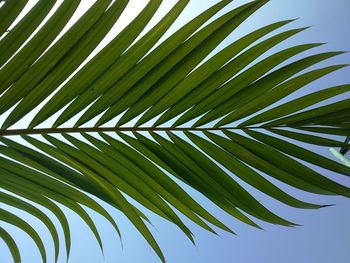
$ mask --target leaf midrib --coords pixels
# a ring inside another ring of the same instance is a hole
[[[129,132],[146,131],[150,132],[153,131],[219,131],[237,129],[235,130],[258,129],[266,129],[266,127],[255,127],[252,126],[248,127],[90,127],[68,128],[47,128],[25,129],[0,129],[0,136],[20,135],[41,134],[73,133],[96,132],[112,132],[131,131]]]

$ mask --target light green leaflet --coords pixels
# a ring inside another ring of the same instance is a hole
[[[264,223],[293,227],[298,225],[267,206],[240,184],[247,183],[266,195],[292,207],[306,209],[319,209],[328,205],[307,202],[294,196],[272,181],[277,180],[299,190],[321,195],[335,195],[350,197],[350,189],[328,176],[327,172],[314,170],[310,164],[324,168],[348,179],[350,172],[349,160],[337,152],[345,153],[350,145],[344,137],[350,136],[350,84],[308,90],[309,84],[323,78],[347,65],[316,65],[344,52],[340,51],[316,52],[321,43],[303,43],[274,48],[308,27],[294,28],[292,18],[257,27],[236,39],[234,32],[269,0],[255,0],[232,9],[230,0],[219,1],[178,29],[173,27],[191,0],[178,0],[147,32],[143,32],[155,16],[161,5],[162,0],[150,0],[139,14],[99,52],[92,54],[123,13],[129,1],[98,0],[63,34],[59,35],[84,0],[62,0],[54,11],[55,0],[39,0],[18,23],[8,30],[26,4],[26,0],[5,1],[0,11],[0,121],[0,203],[16,208],[16,212],[0,209],[0,220],[13,225],[26,232],[35,243],[44,262],[55,262],[70,253],[72,243],[78,242],[71,238],[69,220],[61,209],[61,205],[75,212],[88,227],[103,252],[104,241],[87,208],[102,216],[115,230],[116,237],[121,236],[117,219],[111,216],[110,209],[116,209],[128,218],[163,263],[165,257],[153,233],[148,215],[152,213],[173,224],[194,244],[195,238],[187,220],[216,235],[219,229],[235,235],[239,228],[231,229],[230,222],[223,222],[188,192],[188,188],[199,193],[214,205],[241,223],[264,229]],[[52,258],[46,256],[46,247],[39,232],[21,218],[17,210],[27,213],[44,223],[52,239],[54,251]],[[6,244],[15,262],[21,262],[21,252],[5,223],[0,229],[0,237]],[[331,152],[345,164],[339,163],[309,147],[332,147]],[[29,126],[13,129],[22,121],[27,122]],[[229,43],[221,50],[217,48],[225,39]],[[45,214],[47,210],[52,211],[52,217]],[[54,115],[52,123],[44,124]],[[141,205],[136,207],[129,198]],[[107,210],[100,201],[110,206]]]
[[[20,263],[21,261],[21,259],[18,247],[17,245],[11,236],[6,230],[1,227],[0,228],[0,235],[1,239],[5,242],[8,247],[10,251],[12,256],[15,263]]]
[[[350,160],[345,157],[336,150],[333,148],[331,148],[329,149],[331,153],[345,165],[349,166],[350,168]]]

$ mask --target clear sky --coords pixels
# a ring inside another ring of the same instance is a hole
[[[303,226],[292,228],[288,228],[261,223],[263,231],[251,228],[237,221],[218,209],[198,193],[188,190],[194,196],[221,220],[237,232],[238,236],[218,231],[219,236],[206,232],[183,217],[184,221],[195,234],[196,247],[173,225],[150,213],[146,213],[154,224],[151,228],[169,263],[187,262],[192,263],[230,263],[234,262],[241,263],[350,263],[350,200],[338,197],[331,198],[308,194],[282,186],[296,196],[308,201],[324,204],[335,204],[335,206],[313,211],[295,209],[282,205],[259,192],[252,190],[258,200],[280,215]],[[279,20],[294,18],[301,18],[282,29],[302,27],[311,25],[312,27],[273,49],[275,51],[294,44],[314,42],[327,42],[327,44],[308,53],[341,50],[350,50],[350,0],[272,0],[249,19],[218,48],[233,41],[238,37],[255,29]],[[90,212],[99,229],[105,248],[103,257],[92,234],[79,218],[70,211],[64,210],[69,218],[72,231],[72,248],[69,262],[101,263],[108,262],[134,263],[138,262],[155,263],[160,261],[143,238],[120,212],[109,209],[121,230],[123,238],[123,248],[111,226],[104,219],[92,212]],[[24,263],[33,263],[40,262],[39,254],[31,240],[19,231],[6,225],[13,233],[21,250]],[[350,83],[350,69],[347,67],[308,86],[310,91],[333,85]],[[217,2],[216,0],[191,0],[189,5],[175,25],[180,26],[196,14]],[[48,232],[40,222],[25,214],[20,215],[38,229],[49,249],[49,258],[53,260],[53,246]],[[132,18],[145,1],[133,0],[123,18],[123,24]],[[10,253],[0,239],[0,263],[11,263]],[[348,53],[321,64],[325,65],[350,62],[350,54]],[[173,0],[166,0],[157,14],[158,18],[176,2]],[[350,180],[346,180],[337,175],[326,172],[331,178],[350,186]],[[230,4],[224,11],[232,8],[248,1],[238,0]],[[65,262],[65,257],[61,255],[58,262]],[[322,151],[332,158],[328,151]]]

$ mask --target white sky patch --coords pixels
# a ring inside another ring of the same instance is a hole
[[[55,92],[54,92],[44,101],[30,113],[23,118],[12,127],[13,128],[27,126],[33,117],[48,100],[84,66],[130,23],[143,9],[149,1],[147,0],[130,0],[120,17],[115,24],[108,33],[94,50],[76,70],[72,73],[70,77],[65,80]],[[67,24],[56,38],[42,55],[60,39],[89,9],[96,1],[94,0],[82,0],[76,11],[72,17]],[[38,0],[30,0],[20,14],[11,26],[10,29],[12,29],[38,2]],[[39,28],[41,28],[55,12],[61,4],[62,4],[63,0],[58,0],[50,11],[45,20],[41,23]],[[39,29],[36,29],[35,31],[21,47],[22,47],[37,33]],[[0,117],[0,124],[5,120],[6,116],[5,115]],[[150,24],[153,23],[154,25],[156,19],[152,19]],[[148,31],[149,27],[147,26],[143,33]],[[18,50],[17,52],[13,55],[17,54]],[[111,2],[114,3],[115,1]]]
[[[88,58],[87,60],[89,60],[101,50],[121,31],[135,18],[146,5],[150,1],[146,0],[130,0],[127,6],[120,17],[110,31],[101,42]],[[48,48],[52,47],[88,10],[97,0],[82,0],[76,11],[63,29],[58,35]],[[47,16],[39,26],[33,33],[26,41],[22,46],[26,45],[56,11],[61,4],[62,4],[63,0],[58,0],[50,11]],[[38,3],[38,0],[29,0],[27,4],[20,14],[9,28],[11,31],[17,23]],[[112,1],[113,4],[116,1]]]
[[[137,16],[146,5],[149,1],[147,0],[131,0],[128,4],[119,18],[109,32],[99,44],[82,65],[82,66],[93,57],[100,51],[116,36]],[[87,2],[93,2],[88,0]]]
[[[25,16],[38,1],[39,0],[30,0],[11,25],[8,29],[8,31],[12,30],[15,25]],[[7,33],[4,33],[4,34],[0,36],[0,40],[5,36],[6,36]],[[4,3],[6,2],[1,2]],[[0,5],[1,7],[1,3]]]
[[[48,14],[40,24],[28,38],[6,63],[1,67],[3,67],[25,46],[35,35],[38,31],[42,29],[42,28],[46,23],[49,19],[56,11],[63,2],[63,0],[58,0]],[[16,19],[13,24],[9,27],[8,31],[12,30],[15,25],[29,12],[31,8],[35,6],[35,4],[39,1],[35,0],[37,1],[32,0],[34,1],[29,1],[18,17]],[[51,43],[50,48],[52,45]]]
[[[18,16],[13,23],[9,28],[10,31],[25,15],[32,9],[32,8],[38,1],[39,0],[30,0],[19,15]]]

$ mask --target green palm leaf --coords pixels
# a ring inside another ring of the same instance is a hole
[[[268,1],[256,0],[225,13],[206,24],[214,16],[231,1],[223,0],[196,17],[159,44],[160,40],[177,19],[189,1],[181,0],[150,30],[138,38],[161,4],[161,0],[151,0],[138,16],[100,51],[85,63],[87,59],[119,18],[129,1],[98,0],[63,35],[56,39],[77,9],[80,1],[64,0],[40,28],[39,26],[56,2],[40,0],[8,33],[7,30],[26,5],[26,1],[6,1],[0,8],[0,92],[0,114],[4,114],[0,136],[0,196],[0,202],[26,212],[43,222],[48,229],[53,241],[56,261],[62,250],[57,227],[41,208],[50,210],[57,219],[62,228],[68,257],[71,244],[69,221],[57,203],[71,209],[89,226],[102,250],[103,244],[97,227],[84,207],[88,207],[108,220],[119,236],[118,222],[95,199],[100,199],[125,215],[145,239],[164,263],[165,259],[155,238],[146,224],[149,220],[145,213],[130,202],[130,197],[148,210],[173,223],[194,243],[193,233],[182,220],[182,215],[210,232],[216,233],[216,227],[228,232],[235,233],[200,204],[181,187],[177,180],[199,192],[228,214],[249,225],[260,228],[255,219],[278,225],[289,226],[297,225],[271,211],[240,185],[236,177],[282,203],[296,208],[317,209],[328,205],[310,203],[296,198],[270,181],[269,177],[301,190],[316,194],[350,196],[350,189],[307,166],[313,164],[345,176],[350,176],[349,167],[307,149],[304,143],[325,147],[338,147],[345,153],[350,147],[349,142],[343,138],[349,136],[350,104],[349,99],[336,99],[349,93],[349,84],[324,89],[280,103],[286,97],[304,88],[310,83],[346,66],[336,65],[310,70],[306,69],[343,52],[323,52],[288,63],[289,59],[321,44],[313,43],[293,46],[269,55],[273,47],[305,29],[299,28],[272,33],[294,20],[281,21],[260,28],[233,42],[223,49],[208,57],[224,39]],[[35,241],[44,262],[48,261],[44,245],[37,231],[11,211],[0,209],[0,220],[16,226],[26,232]],[[20,253],[16,242],[5,228],[0,227],[0,236],[8,247],[15,262],[21,262]],[[10,128],[25,118],[29,119],[29,126],[18,129]],[[43,123],[55,113],[56,117],[49,127]],[[341,140],[329,136],[342,136]],[[333,102],[323,103],[331,98]],[[34,36],[26,41],[34,31]],[[39,111],[32,115],[34,109]]]

